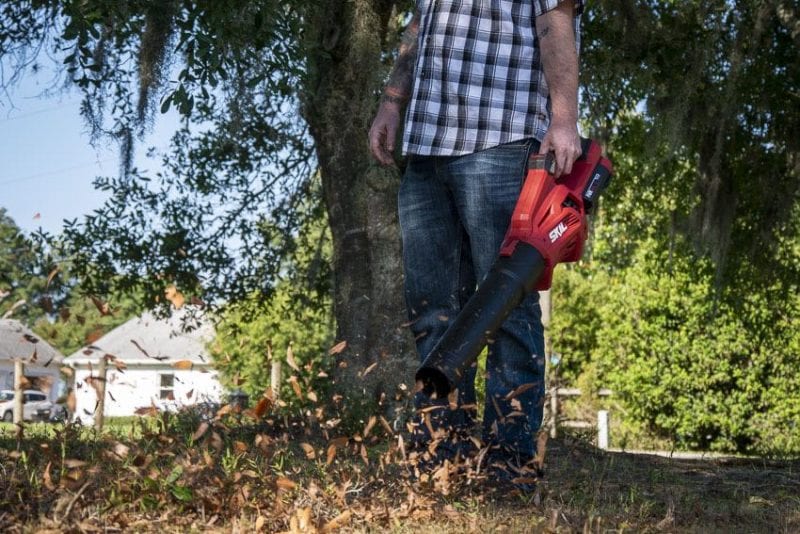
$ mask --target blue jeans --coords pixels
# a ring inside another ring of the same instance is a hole
[[[524,179],[528,152],[539,148],[537,141],[524,141],[503,145],[468,155],[453,157],[410,157],[399,191],[399,214],[402,233],[406,300],[410,324],[421,360],[429,353],[484,277],[497,257]],[[488,347],[486,382],[486,400],[483,413],[483,441],[501,445],[524,457],[535,455],[535,435],[542,423],[545,365],[543,331],[537,292],[533,292],[509,316]],[[468,406],[476,404],[475,386],[476,366],[467,372],[459,389],[458,406]],[[469,427],[473,420],[469,409],[446,410],[438,424],[453,427]],[[534,384],[513,400],[506,400],[507,395],[522,384]],[[430,401],[419,392],[415,398],[418,409]]]

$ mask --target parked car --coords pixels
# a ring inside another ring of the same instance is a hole
[[[49,421],[54,422],[67,422],[69,419],[69,413],[65,405],[57,402],[52,406],[49,418]]]
[[[53,405],[47,398],[43,392],[36,390],[25,390],[23,393],[23,420],[31,421],[34,420],[45,420],[49,419]],[[0,394],[0,414],[4,422],[13,422],[14,391],[10,390],[3,390]]]

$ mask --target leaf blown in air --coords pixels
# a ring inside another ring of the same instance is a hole
[[[342,352],[346,349],[347,345],[347,341],[343,340],[335,345],[329,349],[329,355],[334,355],[338,354]]]

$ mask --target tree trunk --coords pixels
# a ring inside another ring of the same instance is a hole
[[[310,26],[315,32],[309,36],[309,77],[305,88],[304,114],[316,143],[326,205],[333,238],[334,286],[334,312],[337,323],[337,339],[347,341],[347,349],[338,355],[334,381],[335,392],[344,400],[342,413],[356,421],[371,412],[383,400],[381,411],[398,417],[397,408],[405,405],[407,393],[413,389],[413,371],[416,361],[413,351],[413,341],[405,326],[405,306],[403,301],[401,246],[396,204],[399,175],[398,171],[381,169],[369,156],[367,134],[375,111],[384,67],[381,63],[382,49],[394,2],[359,0],[338,0],[325,3]]]

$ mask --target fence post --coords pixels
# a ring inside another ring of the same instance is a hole
[[[609,446],[609,412],[606,410],[599,410],[597,415],[598,427],[598,449],[607,450]]]
[[[551,420],[550,437],[555,439],[557,436],[557,424],[559,407],[558,398],[558,387],[552,387],[550,394],[550,416]]]
[[[273,397],[276,402],[279,397],[280,388],[281,380],[281,364],[280,360],[273,360],[271,366],[271,373],[270,380]]]
[[[539,291],[539,300],[541,312],[541,322],[543,327],[544,347],[544,353],[546,358],[549,358],[552,348],[550,336],[550,328],[552,312],[551,290],[546,290],[544,291]]]
[[[13,416],[13,422],[17,425],[21,425],[23,422],[23,400],[24,394],[23,390],[24,376],[24,364],[21,358],[14,361],[14,391]]]
[[[104,414],[106,391],[107,361],[106,357],[104,356],[99,360],[98,371],[98,383],[95,389],[98,396],[98,401],[94,416],[94,427],[98,432],[103,429],[104,421]]]

